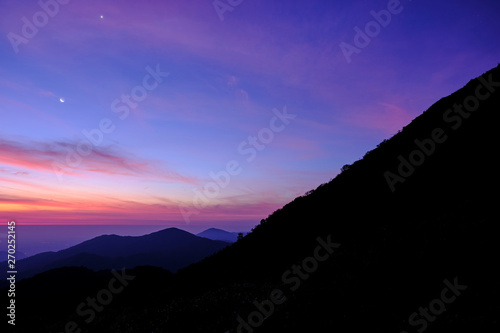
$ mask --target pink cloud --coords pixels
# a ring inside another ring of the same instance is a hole
[[[197,181],[193,178],[184,176],[174,171],[163,168],[155,162],[138,158],[132,155],[128,156],[110,147],[98,147],[87,145],[80,147],[92,147],[92,152],[86,156],[77,153],[79,143],[65,142],[61,141],[48,143],[36,142],[22,143],[4,139],[0,139],[0,163],[12,166],[46,173],[60,171],[68,175],[82,176],[87,172],[111,175],[120,175],[162,179],[172,181],[193,184]]]
[[[355,126],[378,130],[387,135],[394,135],[406,125],[411,122],[413,118],[410,112],[398,106],[384,102],[379,102],[377,106],[368,107],[363,110],[359,110],[345,117],[345,121]]]

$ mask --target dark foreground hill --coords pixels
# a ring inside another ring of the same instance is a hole
[[[500,102],[500,65],[455,93],[440,100],[400,132],[348,167],[336,178],[288,204],[265,219],[246,237],[216,254],[173,275],[142,266],[127,273],[136,277],[109,301],[104,295],[114,275],[108,272],[51,271],[19,283],[19,332],[62,332],[71,320],[84,332],[410,332],[476,332],[499,331],[499,274],[496,268],[499,254],[497,204],[499,180],[497,163]],[[78,314],[76,307],[92,295],[100,295],[104,304],[99,303],[94,317]]]
[[[34,276],[34,275],[51,269],[63,267],[84,267],[95,270],[111,269],[115,267],[123,267],[130,268],[147,265],[159,267],[174,272],[181,268],[198,261],[220,250],[230,243],[206,239],[176,228],[168,228],[142,236],[132,236],[102,235],[63,250],[55,252],[44,252],[17,262],[17,266],[21,268],[17,275],[18,279]],[[2,283],[6,281],[5,271],[1,273]],[[0,266],[6,268],[6,262],[2,262]]]

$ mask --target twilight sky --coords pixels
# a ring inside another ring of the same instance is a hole
[[[160,225],[254,225],[281,206],[336,176],[343,164],[352,163],[415,118],[440,98],[450,94],[500,62],[499,0],[466,1],[394,0],[369,1],[283,0],[202,0],[180,1],[43,0],[47,15],[37,1],[0,0],[0,168],[0,211],[2,220],[12,219],[25,224],[129,224]]]

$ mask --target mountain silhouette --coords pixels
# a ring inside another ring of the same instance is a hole
[[[173,274],[157,268],[138,267],[128,272],[137,278],[91,322],[86,324],[75,312],[75,307],[89,295],[96,295],[111,276],[109,272],[79,271],[75,268],[47,272],[19,282],[19,310],[31,319],[22,323],[29,330],[61,332],[69,321],[74,321],[85,332],[357,332],[448,332],[497,331],[500,325],[498,318],[499,273],[495,266],[500,252],[497,231],[497,189],[500,184],[497,165],[500,100],[500,65],[449,96],[442,98],[390,139],[385,140],[361,159],[345,167],[337,177],[289,203],[265,218],[244,238],[214,254]],[[48,286],[63,285],[65,290],[50,291]],[[67,282],[74,277],[78,283]],[[78,278],[80,272],[86,279]]]
[[[176,228],[168,228],[143,236],[132,236],[102,235],[63,250],[56,252],[45,252],[17,261],[18,267],[22,267],[17,276],[19,278],[26,278],[53,268],[76,266],[82,266],[94,270],[100,270],[125,267],[129,268],[147,265],[160,267],[173,272],[199,260],[227,246],[227,242],[209,240]],[[6,267],[6,262],[3,262],[2,267]]]
[[[214,240],[218,240],[233,243],[237,241],[238,237],[238,232],[230,232],[216,228],[210,228],[200,233],[196,234],[197,236],[206,238]],[[241,233],[244,235],[247,233]]]

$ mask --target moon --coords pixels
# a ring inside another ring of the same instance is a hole
[[[62,104],[63,103],[65,102],[65,99],[61,97],[59,100]]]

